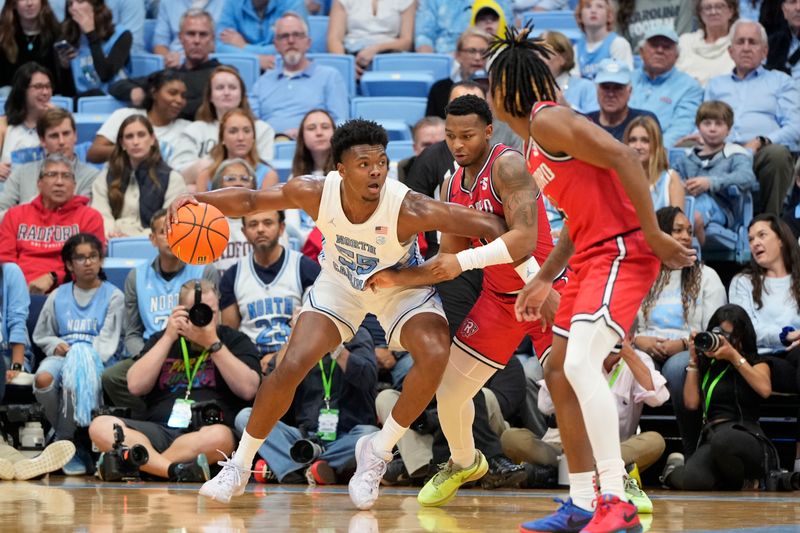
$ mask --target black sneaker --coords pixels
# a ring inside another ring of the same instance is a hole
[[[210,480],[210,471],[206,456],[200,453],[194,461],[174,464],[170,477],[170,481],[193,483],[201,483]]]
[[[409,485],[411,481],[410,476],[402,459],[400,456],[396,456],[393,460],[388,463],[386,471],[381,481],[382,484],[387,486],[400,485]]]
[[[558,486],[558,467],[554,465],[543,465],[523,463],[527,476],[525,483],[523,484],[523,488],[541,489],[548,488],[554,488]]]
[[[488,459],[489,466],[489,470],[485,476],[480,480],[481,488],[488,490],[499,488],[519,488],[527,479],[528,475],[523,465],[514,463],[506,455],[500,454]]]

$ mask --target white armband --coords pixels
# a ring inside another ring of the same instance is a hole
[[[531,256],[528,260],[522,263],[515,267],[515,270],[522,279],[524,283],[528,283],[540,270],[540,266],[537,261],[535,257]]]
[[[509,253],[505,243],[500,237],[483,246],[464,250],[457,253],[456,257],[463,271],[474,269],[483,268],[494,265],[511,263],[513,260]]]

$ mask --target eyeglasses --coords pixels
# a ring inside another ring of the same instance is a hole
[[[31,84],[27,87],[29,88],[37,91],[52,90],[52,85],[48,83],[34,83],[36,84]]]
[[[97,253],[93,253],[89,255],[78,255],[72,256],[71,261],[78,264],[84,265],[90,262],[94,263],[100,260],[100,255]]]
[[[303,39],[307,37],[307,34],[304,32],[292,32],[288,33],[281,33],[276,35],[276,39],[280,41],[286,41],[290,39],[297,40]]]
[[[724,3],[719,4],[703,5],[701,8],[701,12],[705,13],[718,12],[722,12],[728,9],[728,5]]]
[[[254,178],[248,175],[234,175],[223,175],[221,180],[225,183],[228,183],[237,181],[252,182]]]
[[[458,50],[468,55],[477,56],[475,55],[483,57],[482,56],[489,50],[486,48],[463,48]]]
[[[66,181],[74,179],[74,173],[67,171],[62,172],[56,171],[46,171],[41,174],[41,178],[55,181],[60,178]]]

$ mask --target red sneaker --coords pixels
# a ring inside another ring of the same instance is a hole
[[[255,464],[254,473],[254,478],[256,482],[261,483],[266,483],[278,481],[274,474],[270,469],[266,461],[260,458]]]
[[[326,461],[322,460],[316,460],[309,468],[309,472],[313,478],[314,482],[319,485],[327,485],[336,483],[336,476],[334,471]]]
[[[594,516],[587,526],[582,529],[580,533],[641,533],[643,530],[635,506],[612,495],[601,495],[597,501],[597,505]]]

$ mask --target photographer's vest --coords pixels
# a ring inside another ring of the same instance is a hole
[[[107,281],[103,281],[88,304],[80,307],[73,294],[74,283],[70,282],[58,288],[55,297],[54,305],[58,328],[58,336],[71,346],[77,343],[83,342],[92,344],[102,329],[115,287]]]
[[[144,327],[143,339],[147,341],[153,334],[164,329],[168,318],[174,308],[179,302],[179,292],[182,285],[188,281],[202,278],[205,266],[201,265],[186,265],[169,281],[165,280],[153,264],[136,268],[136,289],[138,310]]]
[[[77,93],[81,94],[93,89],[99,89],[107,93],[110,84],[121,79],[128,78],[123,67],[107,82],[102,82],[95,68],[88,39],[85,34],[82,34],[79,41],[79,46],[76,57],[71,60],[70,64]],[[114,32],[102,45],[102,49],[105,56],[108,56],[114,45],[126,30],[124,26],[117,24]]]

